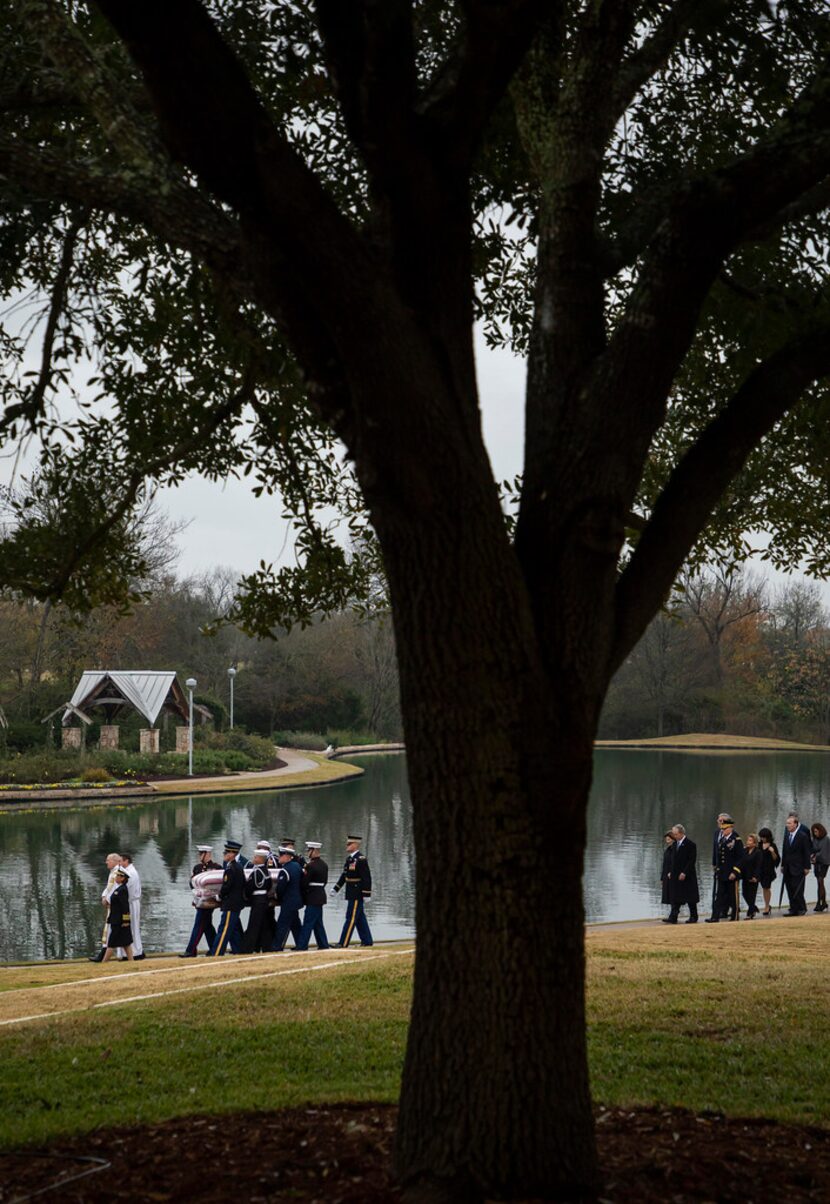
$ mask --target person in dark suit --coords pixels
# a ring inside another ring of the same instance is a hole
[[[805,825],[801,824],[797,814],[791,812],[786,821],[786,826],[781,849],[781,867],[789,902],[789,909],[785,914],[789,916],[798,916],[806,914],[806,905],[804,896],[806,880],[812,869],[812,844],[809,832]]]
[[[686,923],[698,923],[698,914],[699,890],[696,871],[697,845],[687,837],[684,826],[678,823],[671,829],[672,843],[667,850],[670,854],[669,867],[669,900],[671,908],[670,915],[663,922],[668,923],[677,923],[680,908],[685,904],[689,909],[689,917]]]
[[[674,842],[674,837],[671,830],[664,833],[664,848],[660,880],[661,882],[661,904],[670,905],[670,883],[671,853]]]
[[[714,923],[727,916],[731,920],[738,920],[739,900],[740,860],[743,853],[743,843],[735,831],[733,818],[727,813],[721,813],[719,820],[720,831],[715,839],[713,851],[716,889],[712,915],[706,919],[705,923]]]
[[[758,886],[760,879],[762,854],[759,845],[759,839],[757,834],[751,832],[747,837],[743,854],[739,863],[741,874],[741,887],[744,900],[747,905],[746,920],[752,920],[759,911],[756,902]]]
[[[227,841],[225,846],[223,858],[224,864],[224,875],[219,894],[220,915],[217,935],[207,956],[216,957],[224,955],[229,944],[233,953],[237,954],[241,952],[242,934],[241,930],[240,913],[247,904],[245,897],[245,873],[238,860],[240,845],[236,842]]]

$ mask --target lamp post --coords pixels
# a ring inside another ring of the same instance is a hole
[[[185,683],[189,693],[189,718],[188,741],[188,776],[193,776],[193,692],[197,685],[196,679],[191,677],[187,679]]]
[[[237,669],[231,665],[227,671],[229,681],[230,697],[229,724],[229,729],[232,730],[234,726],[234,679],[237,673]]]

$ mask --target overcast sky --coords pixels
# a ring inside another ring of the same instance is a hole
[[[286,522],[282,519],[279,499],[252,496],[249,480],[229,480],[223,485],[191,476],[179,488],[163,490],[159,496],[163,508],[176,520],[192,521],[179,538],[181,553],[178,571],[185,576],[198,573],[217,565],[226,565],[243,572],[254,570],[261,560],[276,562],[284,545],[290,546]],[[513,478],[521,470],[523,454],[524,363],[507,351],[489,351],[480,337],[476,343],[482,403],[484,434],[497,480]]]

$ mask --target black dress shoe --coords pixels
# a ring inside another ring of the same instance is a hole
[[[188,958],[193,958],[197,957],[197,953],[188,953],[181,953],[177,956],[181,959]]]
[[[147,956],[143,953],[139,955],[134,955],[133,961],[137,961],[145,960]]]
[[[677,919],[669,917],[664,919],[663,917],[662,922],[666,924],[677,924]]]
[[[88,958],[89,961],[95,963],[99,963],[103,961],[105,951],[102,947],[97,954]]]
[[[691,917],[686,920],[685,923],[688,924],[694,924],[698,922],[698,917],[694,916],[696,917]]]
[[[715,917],[709,917],[703,922],[710,923],[717,923],[719,922],[719,918]]]

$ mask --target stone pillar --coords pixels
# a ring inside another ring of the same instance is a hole
[[[175,752],[187,754],[189,748],[189,727],[185,726],[176,726],[176,741]]]
[[[78,751],[82,749],[84,742],[84,730],[79,727],[68,727],[62,727],[62,748],[74,750]]]
[[[100,729],[99,746],[102,749],[118,749],[119,745],[119,736],[120,730],[119,725],[101,725]]]
[[[153,728],[151,729],[140,729],[139,735],[140,739],[140,753],[154,754],[158,754],[160,750],[159,738],[160,736],[159,729]]]

